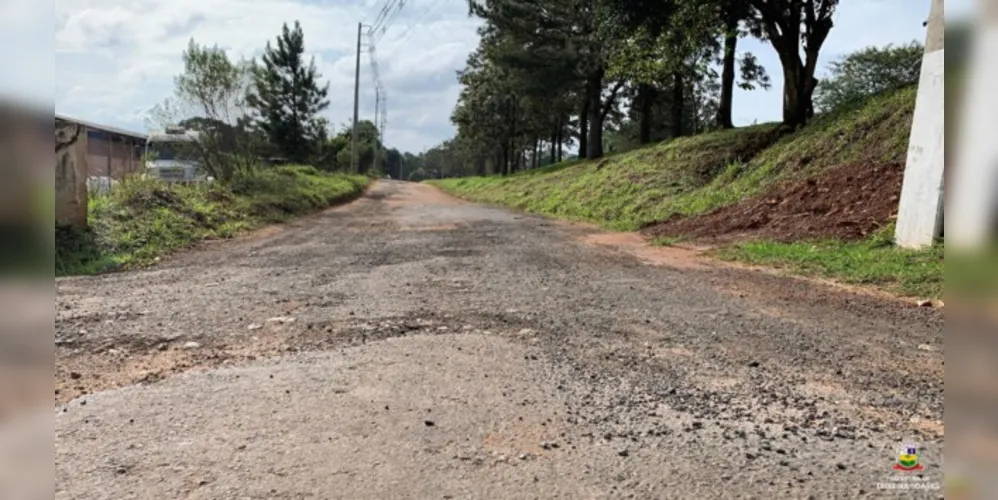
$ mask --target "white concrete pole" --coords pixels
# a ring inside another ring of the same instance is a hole
[[[945,161],[944,152],[944,49],[943,45],[944,31],[943,0],[932,0],[925,47],[909,143],[895,235],[897,244],[902,247],[915,248],[931,245],[942,229],[944,165]]]
[[[979,1],[978,15],[972,32],[971,51],[964,79],[965,84],[955,162],[947,197],[946,236],[948,247],[958,249],[976,249],[986,243],[995,227],[998,191],[998,142],[995,138],[995,132],[998,128],[998,98],[995,94],[995,82],[998,77],[998,67],[994,63],[998,58],[998,5],[992,1]]]

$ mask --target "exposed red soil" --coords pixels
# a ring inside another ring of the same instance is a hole
[[[698,241],[718,243],[740,239],[767,239],[783,241],[830,238],[854,240],[866,237],[896,217],[904,170],[903,164],[880,164],[858,163],[834,167],[809,178],[782,183],[759,196],[697,216],[689,217],[677,216],[645,226],[641,233],[651,237],[683,237]]]

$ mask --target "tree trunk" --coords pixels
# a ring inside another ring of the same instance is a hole
[[[509,152],[508,158],[510,162],[509,173],[515,172],[519,159],[516,151],[517,117],[517,107],[515,101],[511,100],[510,136],[508,144]]]
[[[810,99],[806,90],[803,69],[796,54],[789,54],[785,56],[781,54],[781,59],[791,59],[783,64],[784,85],[783,100],[783,123],[788,126],[796,128],[806,123]]]
[[[653,119],[653,107],[655,88],[648,84],[640,84],[638,90],[636,98],[640,116],[639,129],[639,144],[645,144],[651,143],[651,127]]]
[[[563,161],[563,157],[564,129],[566,119],[565,115],[559,115],[557,133],[557,162]]]
[[[695,82],[690,81],[685,90],[687,97],[690,103],[691,108],[690,121],[687,127],[687,131],[689,135],[695,135],[701,132],[701,122],[699,113],[700,109],[700,100],[697,98],[695,90]]]
[[[580,112],[579,142],[578,158],[583,159],[587,157],[588,133],[588,124],[590,103],[588,98],[585,98],[581,113]]]
[[[813,95],[815,89],[818,83],[818,79],[814,78],[813,75],[807,78],[810,84],[806,91],[805,100],[806,98],[807,107],[805,112],[806,116],[806,120],[809,121],[814,116]]]
[[[602,111],[603,69],[599,70],[591,74],[587,80],[587,87],[586,91],[588,104],[588,135],[586,151],[586,158],[591,159],[597,159],[603,156],[602,137],[602,119],[603,115]]]
[[[539,155],[540,153],[540,140],[535,135],[534,142],[534,148],[532,162],[532,168],[538,168],[540,163]]]
[[[550,141],[549,156],[549,164],[555,163],[557,142],[558,133],[557,130],[554,130],[551,137]]]
[[[515,145],[515,139],[510,139],[507,146],[508,148],[508,162],[509,164],[507,173],[511,174],[516,172],[517,169],[518,157]]]
[[[816,17],[812,8],[802,10],[798,8],[783,12],[782,17],[771,19],[767,24],[767,33],[774,48],[777,52],[782,66],[784,79],[783,100],[783,124],[795,129],[805,124],[813,112],[813,94],[817,81],[814,77],[820,49],[834,23],[826,10]],[[802,41],[804,45],[805,61],[800,59],[802,14],[806,29],[806,39]],[[776,17],[771,11],[769,15]]]
[[[718,107],[717,126],[722,129],[733,129],[732,112],[733,90],[735,79],[735,62],[738,37],[738,21],[737,17],[729,15],[726,24],[720,101]]]
[[[671,135],[674,138],[680,137],[684,134],[683,120],[685,104],[684,99],[685,95],[684,80],[682,71],[675,71],[673,75],[673,87],[672,112]]]

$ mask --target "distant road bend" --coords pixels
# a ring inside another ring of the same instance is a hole
[[[209,243],[143,270],[57,280],[56,499],[417,498],[826,498],[877,495],[877,483],[899,473],[891,469],[902,441],[917,440],[925,478],[941,481],[943,371],[941,311],[826,285],[718,264],[682,250],[649,248],[636,237],[463,202],[426,185],[383,180],[356,202],[229,241]],[[940,492],[909,492],[937,499]]]

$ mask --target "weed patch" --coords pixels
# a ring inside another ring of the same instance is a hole
[[[721,258],[777,268],[784,268],[799,274],[829,278],[844,283],[872,286],[905,296],[932,298],[941,297],[943,288],[943,245],[937,245],[925,250],[906,250],[891,246],[879,246],[864,242],[828,241],[783,243],[760,241],[742,243],[716,251],[716,255]]]
[[[592,222],[612,230],[634,230],[653,222],[676,216],[692,216],[744,201],[763,192],[777,183],[814,175],[830,167],[850,163],[890,164],[904,162],[916,89],[906,88],[871,99],[856,107],[817,117],[810,125],[795,133],[789,133],[777,124],[767,124],[676,139],[607,157],[597,162],[575,160],[503,177],[482,177],[429,181],[456,195],[474,201],[504,205],[527,211],[573,220]]]
[[[124,179],[108,195],[94,196],[89,199],[89,229],[84,232],[56,228],[56,275],[90,274],[150,264],[162,256],[205,240],[229,238],[243,231],[269,223],[279,222],[350,199],[362,193],[369,181],[366,177],[326,174],[306,166],[284,166],[243,173],[229,185],[168,185],[154,179]]]

